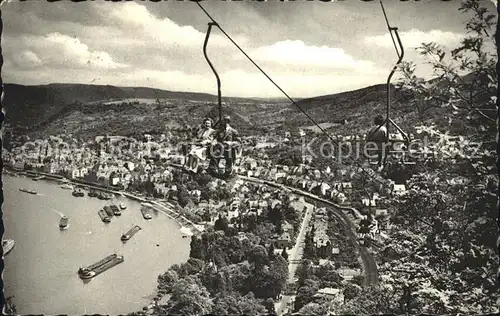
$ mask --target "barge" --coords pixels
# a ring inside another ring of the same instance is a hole
[[[113,217],[114,214],[113,211],[110,206],[107,205],[103,207],[104,212],[110,217]]]
[[[37,194],[37,191],[27,189],[23,188],[19,188],[19,191],[35,195]]]
[[[141,230],[141,227],[137,225],[135,225],[131,228],[125,233],[121,236],[121,240],[123,241],[127,241],[128,240],[132,237],[140,230]]]
[[[109,217],[104,210],[103,211],[102,209],[98,211],[98,214],[103,222],[108,223],[110,222],[110,218]]]
[[[123,255],[114,255],[117,256],[92,269],[84,268],[79,270],[79,277],[82,279],[90,279],[123,262],[125,260],[124,259]]]
[[[149,211],[149,208],[143,205],[142,207],[141,205],[141,212],[143,216],[144,219],[148,220],[152,219],[152,216]]]
[[[117,216],[121,216],[121,210],[117,207],[119,206],[117,206],[113,204],[113,205],[110,206],[111,210],[112,210],[114,215]]]

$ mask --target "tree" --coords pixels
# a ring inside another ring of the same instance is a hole
[[[328,306],[327,302],[317,303],[313,302],[306,305],[302,307],[298,312],[302,315],[315,315],[320,316],[329,314],[328,313]]]
[[[313,300],[313,296],[318,292],[319,286],[318,282],[310,280],[306,280],[306,282],[298,289],[294,305],[294,309],[295,311],[299,311],[302,307],[306,305]]]
[[[266,314],[266,308],[257,301],[251,292],[244,296],[238,296],[234,292],[228,295],[218,295],[214,302],[214,307],[212,313],[216,315],[261,315]]]
[[[428,60],[437,78],[431,83],[415,75],[416,65],[411,62],[403,62],[400,71],[402,77],[399,86],[406,90],[411,92],[416,99],[415,103],[420,115],[432,108],[446,107],[459,117],[473,116],[479,126],[485,124],[494,126],[496,95],[497,84],[495,67],[497,57],[494,48],[493,27],[496,23],[494,14],[490,14],[486,8],[480,6],[480,0],[464,0],[459,10],[465,13],[473,13],[466,25],[467,36],[462,39],[460,46],[448,52],[442,47],[434,42],[424,43],[416,49]]]
[[[161,290],[165,290],[169,292],[174,284],[178,281],[179,277],[177,273],[173,270],[168,270],[163,274],[161,274],[158,278],[158,289]]]
[[[214,230],[220,230],[225,232],[226,234],[228,231],[229,227],[229,223],[226,217],[221,215],[220,216],[216,221],[214,225]]]
[[[177,192],[177,196],[178,202],[181,207],[185,207],[191,200],[186,188],[185,187],[181,185],[181,187],[180,185]]]
[[[191,277],[187,277],[178,281],[172,288],[172,295],[167,306],[166,311],[168,314],[191,315],[193,316],[198,315],[202,315],[211,313],[213,304],[209,296],[207,289],[202,285],[198,284],[195,279]]]
[[[286,245],[283,249],[282,253],[281,254],[281,255],[284,259],[288,261],[288,257],[287,248]]]
[[[255,266],[256,269],[259,269],[263,267],[269,263],[269,257],[266,248],[260,245],[256,245],[251,251],[248,258],[248,261]]]

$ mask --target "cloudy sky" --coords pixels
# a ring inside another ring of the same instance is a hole
[[[195,3],[184,1],[168,1],[156,3],[138,0],[134,2],[106,2],[102,1],[75,3],[63,1],[50,4],[44,1],[10,2],[2,6],[4,25],[2,44],[5,62],[2,72],[4,82],[23,84],[71,83],[106,84],[122,86],[146,86],[170,90],[216,93],[216,81],[202,54],[202,50],[208,19]],[[286,2],[269,0],[265,2],[208,0],[201,3],[228,34],[292,97],[307,97],[340,92],[385,82],[396,56],[378,0],[371,2],[353,1],[327,3],[301,0]],[[464,35],[464,24],[468,17],[458,11],[459,1],[386,1],[384,2],[391,24],[398,27],[407,53],[405,59],[419,63],[423,61],[412,49],[422,42],[434,41],[446,47],[454,48]],[[209,54],[221,76],[223,96],[283,97],[282,93],[268,81],[237,49],[218,29],[214,28],[209,45]],[[419,69],[420,75],[429,76],[429,70],[423,64]],[[483,2],[492,12],[496,11],[492,1]]]

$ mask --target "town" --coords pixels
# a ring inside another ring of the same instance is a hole
[[[175,219],[184,219],[183,224],[192,223],[196,233],[192,236],[190,265],[193,260],[202,260],[196,264],[210,270],[241,262],[243,254],[237,260],[222,253],[209,255],[198,246],[206,238],[223,238],[220,242],[227,243],[235,236],[239,245],[250,242],[261,247],[273,263],[278,255],[288,262],[285,274],[278,277],[271,293],[263,293],[252,299],[265,299],[266,312],[275,313],[296,312],[348,302],[361,292],[364,286],[378,283],[385,275],[377,269],[375,257],[396,231],[390,219],[394,208],[393,198],[407,195],[407,186],[384,178],[382,183],[369,182],[358,167],[334,163],[321,170],[314,166],[314,159],[307,155],[299,157],[294,153],[284,159],[275,149],[284,146],[282,153],[301,143],[301,135],[292,135],[289,131],[283,136],[242,137],[245,150],[235,169],[238,177],[231,181],[216,179],[207,174],[188,174],[181,169],[184,159],[177,143],[187,140],[184,131],[158,135],[146,134],[140,139],[118,136],[99,136],[92,140],[78,140],[69,135],[51,136],[47,139],[26,140],[22,145],[4,153],[5,166],[13,170],[52,174],[138,195],[167,205]],[[158,294],[152,305],[145,307],[145,312],[150,313],[171,299],[174,284],[166,285],[161,276]],[[176,279],[196,273],[196,269],[188,273],[182,267],[172,266],[167,273],[176,273]],[[208,237],[222,230],[223,236]],[[350,135],[345,140],[363,138]],[[310,196],[317,197],[318,204]],[[232,313],[226,309],[220,313]]]

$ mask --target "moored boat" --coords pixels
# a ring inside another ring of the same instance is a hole
[[[116,216],[120,216],[121,215],[121,211],[117,206],[113,204],[113,205],[110,206],[111,210],[112,210],[114,215]]]
[[[152,217],[150,213],[149,214],[149,209],[145,206],[143,206],[145,205],[141,206],[141,212],[143,216],[143,218],[147,220],[152,219]]]
[[[98,214],[103,222],[108,223],[110,222],[110,218],[109,217],[104,210],[103,211],[102,209],[98,211]]]
[[[110,206],[107,205],[103,207],[103,209],[108,216],[111,217],[114,215],[113,211]]]
[[[83,197],[84,195],[83,191],[79,188],[75,188],[72,193],[73,196],[78,197]]]
[[[65,184],[61,185],[61,187],[62,189],[73,190],[73,186],[70,184]]]
[[[41,175],[43,176],[39,176],[32,179],[33,181],[37,181],[45,179],[45,176]]]
[[[98,193],[93,189],[90,189],[89,193],[88,191],[88,196],[91,197],[98,197]]]
[[[2,239],[3,254],[4,256],[8,254],[14,247],[15,245],[15,241],[11,239],[4,239],[3,241]]]
[[[137,225],[135,225],[131,228],[125,233],[121,236],[121,240],[124,241],[128,240],[132,237],[140,230],[141,230],[141,227]]]
[[[69,218],[66,216],[62,216],[60,220],[60,221],[59,225],[60,229],[66,229],[68,227],[69,223]]]
[[[126,209],[126,205],[124,203],[120,203],[119,206],[121,210],[125,210]]]
[[[23,188],[19,188],[19,191],[35,195],[37,194],[37,191],[33,190],[31,190]]]

